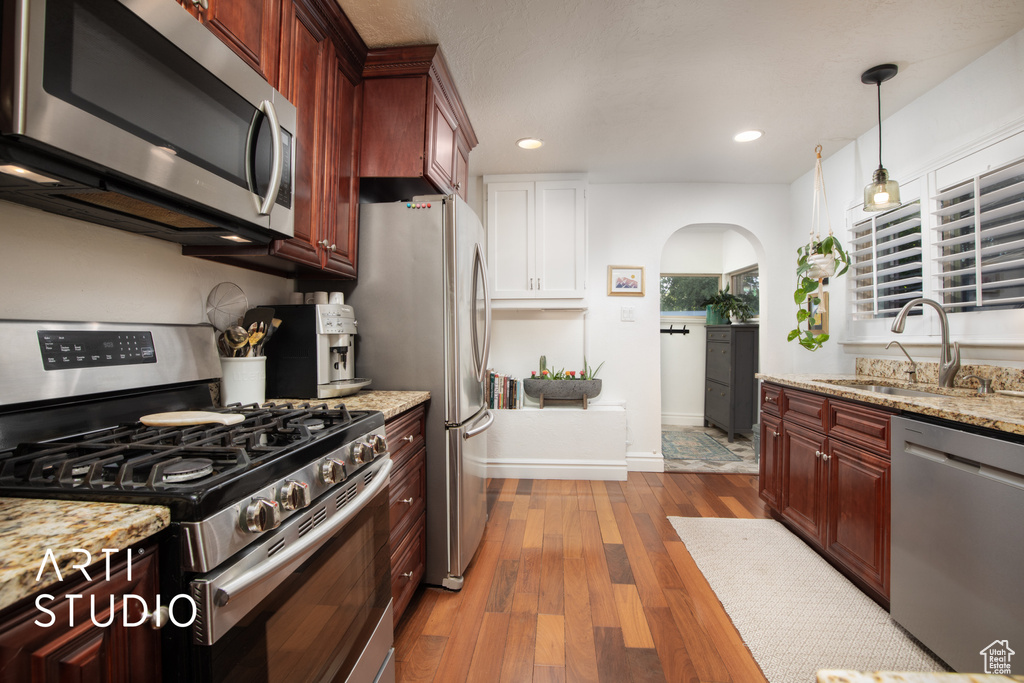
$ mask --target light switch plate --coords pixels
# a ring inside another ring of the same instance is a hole
[[[620,309],[620,320],[623,322],[635,322],[635,307],[631,306],[622,306]]]

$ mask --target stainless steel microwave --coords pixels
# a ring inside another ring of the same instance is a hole
[[[297,109],[174,0],[2,0],[0,63],[0,198],[77,218],[186,244],[225,245],[227,240],[262,243],[293,235],[293,185]]]

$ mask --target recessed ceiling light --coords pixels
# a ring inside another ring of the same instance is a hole
[[[544,144],[542,140],[534,138],[523,138],[518,140],[517,140],[516,144],[521,148],[530,150],[540,148]]]
[[[749,142],[760,138],[764,134],[763,131],[757,130],[749,130],[736,134],[733,139],[738,142]]]

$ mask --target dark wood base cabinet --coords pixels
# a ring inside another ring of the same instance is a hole
[[[426,406],[420,405],[387,421],[385,425],[386,435],[394,465],[391,476],[390,493],[390,515],[391,573],[394,622],[397,625],[421,581],[425,570],[426,544],[425,520],[426,472],[425,426]]]
[[[150,683],[161,680],[160,632],[144,624],[126,628],[123,623],[138,624],[144,619],[143,608],[138,600],[125,600],[126,595],[139,596],[151,609],[155,604],[158,590],[157,553],[155,546],[146,546],[141,556],[133,556],[130,579],[126,562],[112,564],[109,581],[102,561],[87,570],[93,580],[87,582],[77,571],[61,582],[40,591],[55,598],[41,602],[39,608],[32,599],[12,606],[0,614],[0,683]],[[95,621],[110,626],[97,626],[92,619],[92,602],[96,605]],[[35,622],[50,623],[51,616],[40,608],[53,612],[52,625],[40,626]],[[71,601],[66,600],[68,595],[81,596]],[[111,614],[111,596],[115,598]],[[123,556],[123,552],[111,557]]]
[[[890,472],[889,411],[840,399],[766,383],[761,386],[761,439],[759,493],[776,517],[801,537],[886,609],[889,599],[890,525]]]

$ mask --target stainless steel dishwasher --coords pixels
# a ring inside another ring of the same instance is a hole
[[[901,417],[892,418],[891,591],[891,616],[950,666],[962,672],[1024,673],[1024,445],[947,426]]]

